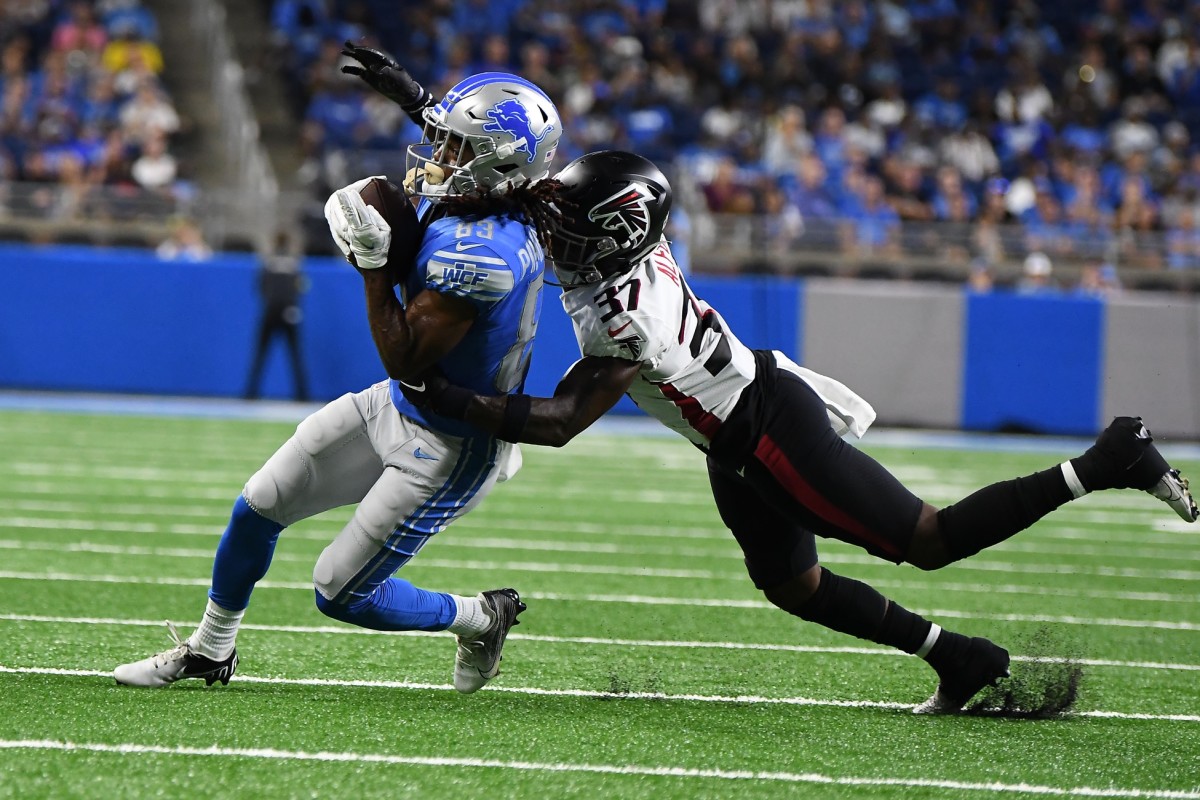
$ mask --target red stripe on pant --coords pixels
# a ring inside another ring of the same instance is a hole
[[[704,409],[696,398],[688,396],[669,383],[659,384],[659,388],[663,395],[678,407],[685,420],[689,423],[691,427],[711,440],[720,428],[721,420],[717,417]]]
[[[781,449],[767,436],[762,436],[753,454],[768,470],[791,497],[821,518],[899,560],[902,556],[895,544],[873,532],[827,499],[798,473]]]

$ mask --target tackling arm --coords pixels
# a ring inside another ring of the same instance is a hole
[[[552,397],[544,398],[521,395],[478,395],[464,388],[448,384],[443,377],[426,378],[424,392],[418,395],[405,390],[409,398],[441,415],[464,420],[507,441],[561,447],[592,424],[614,405],[633,383],[641,367],[641,363],[618,358],[587,356],[575,363],[559,383]]]

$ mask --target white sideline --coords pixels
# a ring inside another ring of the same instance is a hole
[[[903,652],[891,648],[803,645],[709,641],[616,639],[612,638],[555,636],[534,634],[510,633],[507,639],[542,643],[585,644],[601,646],[733,650],[825,654],[843,654],[900,657],[908,657]],[[349,626],[313,626],[243,623],[239,629],[267,632],[326,635],[425,637],[437,637],[444,634],[415,631],[381,631]],[[104,625],[159,628],[164,624],[162,620],[79,617],[0,613],[0,622],[27,622],[53,624]],[[1200,664],[1092,659],[1079,658],[1072,661],[1084,666],[1173,671],[1200,671]],[[1013,654],[1012,661],[1044,661],[1048,659]],[[198,622],[184,621],[175,624],[193,629]]]
[[[733,695],[668,694],[656,692],[611,692],[570,689],[544,689],[533,687],[508,687],[491,684],[486,691],[517,695],[584,698],[608,700],[632,700],[773,705],[812,707],[857,708],[909,711],[914,704],[886,701],[840,700],[798,697],[771,697],[752,695]],[[346,680],[309,678],[304,679],[270,678],[237,674],[235,682],[275,685],[363,688],[378,688],[454,692],[452,685],[402,681]],[[1200,715],[1170,714],[1154,714],[1093,710],[1072,712],[1069,716],[1128,720],[1200,723]],[[112,680],[112,672],[92,670],[76,670],[55,668],[15,667],[0,665],[0,674],[54,675],[72,677],[100,677]]]
[[[375,763],[419,766],[504,769],[531,772],[579,773],[679,778],[764,781],[786,783],[850,786],[893,786],[1058,796],[1080,796],[1104,798],[1151,798],[1167,800],[1195,800],[1200,797],[1200,792],[1166,790],[1083,787],[1061,787],[1031,784],[986,783],[917,778],[833,776],[816,773],[798,773],[738,770],[704,769],[664,766],[616,765],[578,763],[510,761],[487,759],[323,751],[313,752],[257,748],[226,748],[214,746],[204,748],[135,744],[82,743],[42,740],[0,740],[0,749],[79,751],[125,755],[142,755],[147,754],[354,763]]]

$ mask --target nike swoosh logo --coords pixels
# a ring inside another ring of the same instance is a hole
[[[607,332],[610,337],[614,337],[618,335],[626,328],[631,324],[631,320],[616,328],[609,328]]]
[[[414,455],[417,459],[428,460],[438,460],[438,457],[424,453],[419,446],[414,450]]]
[[[402,381],[397,381],[402,386],[408,388],[416,392],[425,392],[425,382],[423,381],[418,384],[413,384]]]
[[[481,246],[481,243],[475,242],[466,242],[458,241],[455,245],[456,251],[461,252],[471,249],[474,249]]]

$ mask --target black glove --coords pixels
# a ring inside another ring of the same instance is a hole
[[[417,407],[451,419],[460,420],[465,419],[467,407],[475,393],[465,388],[451,384],[437,368],[428,370],[421,380],[413,381],[399,381],[399,385],[405,397]]]
[[[346,40],[342,54],[358,61],[363,66],[347,65],[342,67],[340,71],[360,78],[379,93],[396,103],[412,116],[434,102],[433,95],[414,79],[407,70],[386,53],[372,48],[360,47]]]

